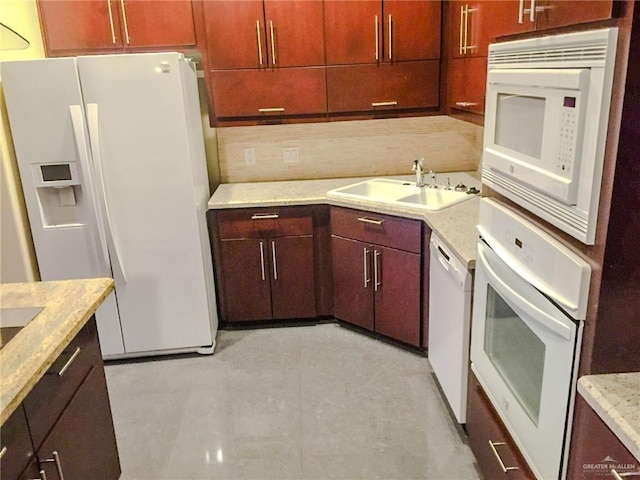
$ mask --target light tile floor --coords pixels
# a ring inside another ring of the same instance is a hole
[[[464,434],[453,420],[437,388],[427,359],[333,324],[308,327],[280,328],[219,332],[214,356],[187,356],[107,364],[106,372],[124,480],[165,479],[391,479],[475,480],[480,478]]]

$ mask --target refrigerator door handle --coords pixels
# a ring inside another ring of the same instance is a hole
[[[119,253],[118,244],[113,231],[105,186],[101,156],[98,122],[98,104],[94,103],[90,103],[86,105],[87,111],[88,126],[91,148],[95,165],[95,170],[98,188],[100,192],[102,200],[101,205],[103,213],[105,231],[108,245],[111,247],[110,250],[113,259],[112,266],[117,266],[122,282],[126,284],[126,276],[121,257]]]
[[[97,197],[96,186],[94,183],[94,173],[92,169],[89,153],[89,147],[86,142],[86,131],[84,119],[84,113],[80,105],[70,105],[69,108],[74,135],[74,139],[79,157],[85,185],[88,187],[89,195],[96,220],[96,225],[99,233],[95,236],[98,252],[101,252],[104,262],[103,267],[105,274],[111,275],[111,269],[109,255],[106,242],[106,236],[102,216],[99,207],[99,200]]]

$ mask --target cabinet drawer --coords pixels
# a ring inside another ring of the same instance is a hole
[[[331,230],[333,235],[344,237],[416,253],[421,253],[421,221],[400,218],[386,215],[342,208],[333,207],[331,211]]]
[[[27,422],[23,408],[20,405],[1,427],[0,456],[0,479],[5,480],[16,479],[24,471],[34,454],[29,433]]]
[[[439,106],[439,60],[433,60],[415,62],[402,62],[391,64],[352,65],[327,67],[328,109],[330,113],[365,111],[391,111],[398,109],[431,108]]]
[[[94,317],[92,318],[64,350],[25,399],[23,404],[27,416],[34,445],[37,449],[69,401],[93,366],[101,363],[101,355],[97,337],[97,330]]]
[[[502,423],[474,374],[469,373],[467,412],[467,429],[470,447],[475,456],[484,478],[495,480],[531,480],[535,479],[513,440]],[[505,473],[500,462],[508,469]]]
[[[313,235],[313,228],[312,209],[307,207],[271,208],[243,209],[225,210],[218,212],[218,224],[220,238],[224,240],[246,238],[271,238],[284,236],[307,235]]]

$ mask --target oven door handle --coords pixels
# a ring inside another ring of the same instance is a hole
[[[501,261],[498,256],[488,247],[480,243],[478,247],[478,257],[484,269],[489,282],[494,289],[505,299],[509,298],[511,306],[526,314],[527,317],[533,319],[540,325],[550,330],[554,333],[568,340],[572,338],[572,329],[543,310],[529,301],[511,286],[503,280],[493,267],[490,256],[494,257],[499,263]],[[523,280],[519,279],[524,284],[531,286]],[[512,276],[517,276],[513,272]]]

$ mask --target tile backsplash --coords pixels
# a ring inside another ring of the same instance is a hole
[[[478,170],[482,147],[482,127],[445,116],[422,117],[323,123],[217,128],[217,141],[221,183],[343,177],[410,174],[413,159],[424,157],[424,169],[438,172],[451,171],[473,171]]]

